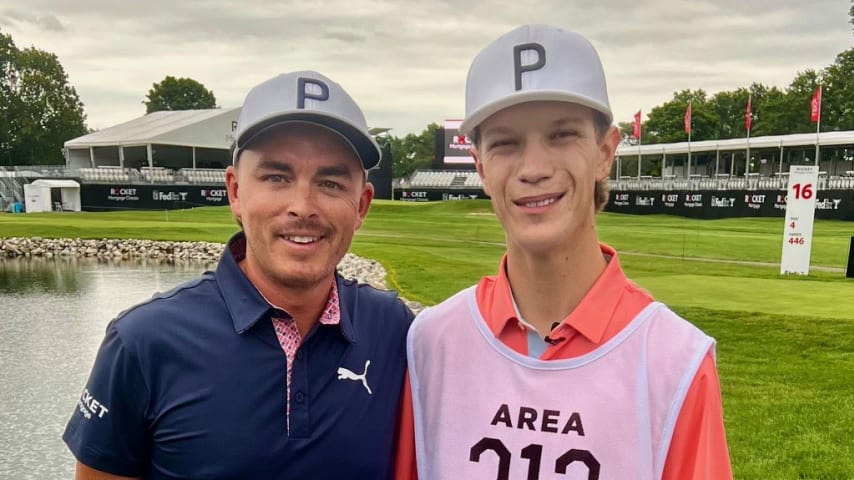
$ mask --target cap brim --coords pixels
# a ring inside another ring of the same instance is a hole
[[[608,118],[609,122],[613,122],[613,114],[607,106],[588,97],[557,90],[541,90],[537,91],[521,91],[512,95],[506,96],[481,107],[468,116],[461,124],[459,130],[462,135],[470,136],[475,128],[492,115],[504,109],[523,103],[538,101],[552,101],[574,103],[585,106],[605,114]]]
[[[240,151],[246,148],[259,134],[272,127],[282,123],[299,122],[311,123],[325,127],[342,136],[351,146],[359,158],[364,170],[370,170],[376,167],[381,159],[381,149],[372,136],[342,119],[330,114],[316,111],[309,112],[293,112],[264,119],[245,131],[237,140],[234,156],[235,161]]]

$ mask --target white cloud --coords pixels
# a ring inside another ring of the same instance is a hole
[[[800,70],[821,69],[832,62],[836,54],[852,46],[848,0],[792,0],[744,2],[740,0],[609,0],[582,3],[557,0],[427,1],[331,0],[279,1],[243,0],[115,2],[111,0],[30,0],[25,13],[13,0],[0,0],[0,26],[20,46],[33,46],[56,53],[85,104],[89,127],[102,128],[144,114],[143,100],[150,86],[167,75],[192,77],[214,91],[220,106],[238,106],[250,87],[280,72],[314,68],[340,83],[359,101],[372,125],[392,127],[397,134],[420,131],[426,124],[464,115],[464,81],[470,61],[491,40],[522,23],[547,23],[588,35],[599,51],[608,76],[612,107],[617,121],[628,121],[637,109],[646,111],[670,98],[674,90],[702,88],[711,93],[747,86],[754,81],[785,87]]]

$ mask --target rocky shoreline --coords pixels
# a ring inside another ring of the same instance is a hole
[[[80,257],[116,260],[151,259],[169,261],[194,261],[202,263],[216,263],[222,251],[223,244],[207,242],[183,242],[136,240],[100,239],[102,240],[64,238],[58,239],[35,237],[28,238],[20,237],[0,238],[0,257],[14,258],[19,257],[41,257],[45,258],[68,257]]]
[[[212,267],[219,259],[225,244],[207,242],[194,242],[103,239],[98,240],[86,239],[56,239],[36,237],[0,238],[0,258],[93,258],[107,261],[147,259],[169,263],[197,263]],[[379,262],[347,253],[338,266],[339,273],[346,278],[353,278],[381,289],[387,289],[385,281],[386,271]],[[424,307],[416,302],[406,301],[407,305],[415,311],[419,311]]]

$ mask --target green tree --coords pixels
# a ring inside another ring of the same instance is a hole
[[[723,91],[719,92],[712,97],[709,102],[709,108],[718,119],[717,124],[713,126],[712,138],[716,139],[742,137],[746,135],[745,117],[747,102],[751,92],[744,88],[741,88],[734,91]]]
[[[752,95],[752,121],[751,136],[757,136],[777,134],[783,133],[776,131],[772,131],[770,127],[774,120],[774,116],[777,112],[773,107],[769,106],[775,103],[780,103],[786,94],[777,87],[773,87],[769,88],[762,84],[753,83],[749,90]]]
[[[214,94],[199,82],[190,78],[177,78],[167,75],[161,82],[155,83],[149,91],[144,102],[147,113],[165,110],[182,110],[218,108]]]
[[[0,130],[0,165],[5,164],[11,165],[11,153],[17,127],[17,115],[14,111],[14,103],[13,98],[17,76],[15,61],[17,54],[17,49],[10,35],[5,34],[0,30],[0,118],[3,126]]]
[[[780,134],[807,133],[815,130],[815,124],[811,123],[810,112],[810,101],[818,86],[818,73],[813,70],[809,69],[803,72],[799,72],[786,91],[784,95],[770,97],[764,106],[769,113],[765,118],[767,122],[767,130],[764,134]]]
[[[687,140],[689,135],[685,132],[683,120],[689,101],[692,105],[692,130],[691,135],[692,141],[708,140],[714,138],[719,120],[716,112],[710,106],[704,90],[700,89],[695,91],[685,90],[673,93],[673,99],[650,110],[647,122],[644,123],[643,144],[682,142]]]
[[[87,132],[83,106],[73,86],[69,84],[67,75],[55,54],[37,49],[33,47],[22,50],[16,49],[10,36],[0,33],[0,65],[3,71],[0,77],[0,106],[4,120],[3,144],[6,148],[4,158],[0,157],[0,161],[9,164],[63,164],[62,150],[64,142]]]
[[[403,137],[390,137],[393,161],[392,168],[394,178],[407,177],[417,169],[430,169],[435,155],[435,135],[443,133],[443,127],[435,123],[431,123],[419,134],[408,134]]]
[[[823,87],[822,114],[822,123],[821,127],[823,131],[836,130],[854,130],[854,48],[839,53],[833,64],[824,71],[822,78]]]

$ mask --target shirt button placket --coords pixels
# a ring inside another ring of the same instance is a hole
[[[306,358],[305,343],[298,348],[294,357],[291,385],[293,394],[290,415],[290,436],[294,438],[306,438],[310,435],[309,422],[308,379],[309,372]]]

